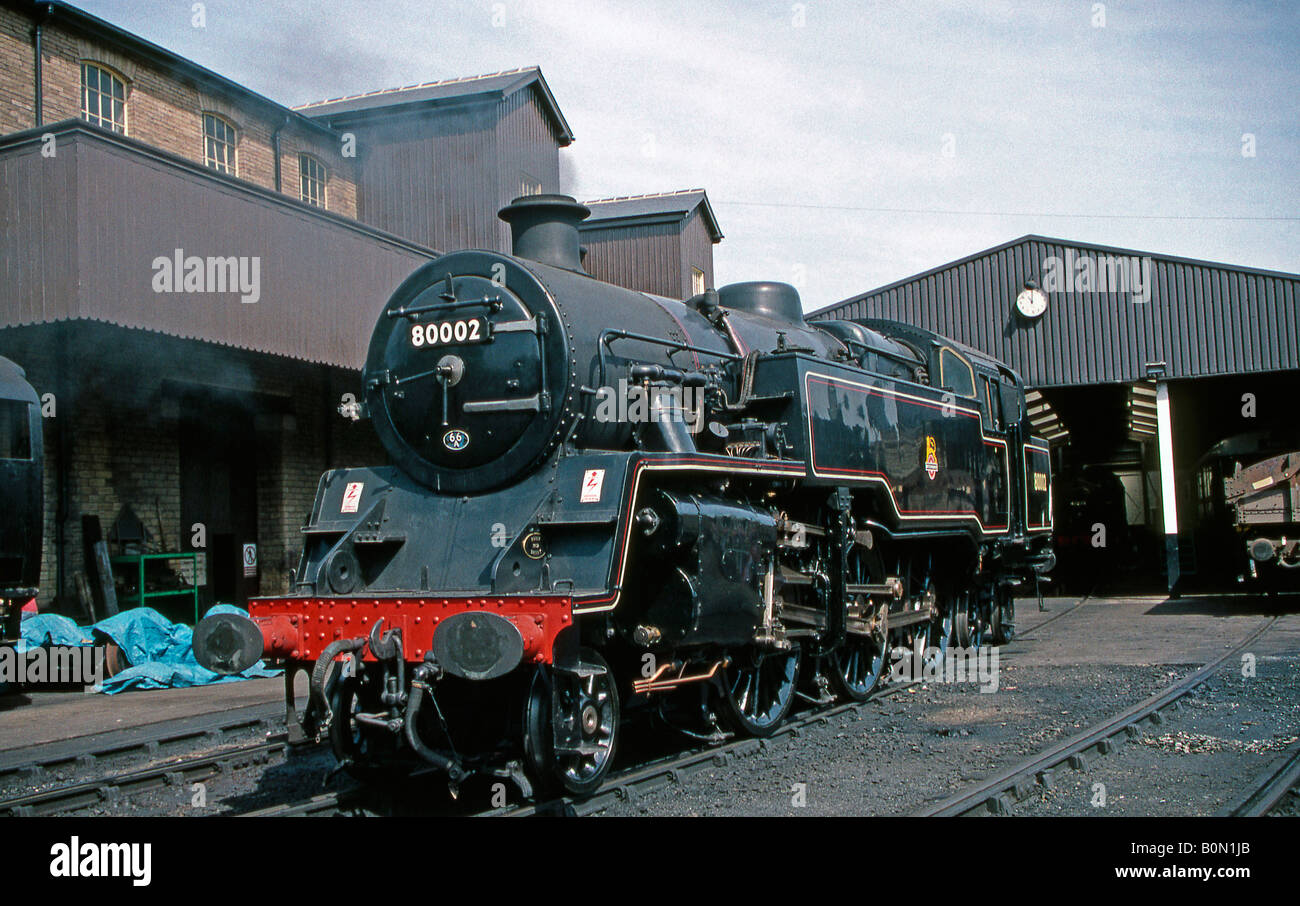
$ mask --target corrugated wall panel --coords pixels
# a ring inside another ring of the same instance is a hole
[[[396,285],[433,254],[338,217],[301,206],[261,189],[218,178],[199,167],[136,150],[116,140],[80,132],[59,136],[56,159],[32,158],[23,147],[0,150],[6,228],[0,238],[0,271],[11,276],[0,289],[0,326],[85,318],[351,368],[362,365],[369,336],[382,305]],[[173,257],[177,248],[186,256],[258,259],[260,298],[256,303],[242,303],[234,292],[154,292],[155,259]],[[22,220],[11,220],[10,196],[24,193]]]
[[[715,287],[714,277],[713,244],[702,214],[702,208],[697,208],[682,226],[680,239],[681,247],[679,273],[680,298],[687,298],[692,295],[691,278],[691,268],[696,267],[704,271],[705,287]]]
[[[632,289],[672,298],[681,298],[682,244],[678,226],[671,223],[582,229],[581,242],[587,249],[586,270],[599,279]]]
[[[78,303],[75,264],[77,235],[76,224],[76,190],[77,162],[75,154],[67,153],[49,158],[41,156],[40,143],[33,142],[0,155],[0,242],[5,250],[0,256],[0,299],[6,312],[26,321],[51,320],[76,316]]]
[[[447,251],[463,248],[494,248],[505,251],[500,221],[496,217],[500,188],[497,149],[497,104],[483,103],[456,109],[418,114],[351,127],[357,134],[361,160],[358,199],[358,218],[378,228],[426,246]]]
[[[505,97],[498,105],[497,141],[498,177],[494,213],[520,194],[524,173],[539,182],[543,193],[559,193],[559,140],[552,121],[540,108],[535,86]],[[506,251],[510,246],[508,226],[498,219],[497,224],[499,247]]]
[[[883,317],[917,324],[985,351],[1009,363],[1032,384],[1043,386],[1135,381],[1144,377],[1147,363],[1165,360],[1170,378],[1300,368],[1300,312],[1296,311],[1298,275],[1230,268],[1218,264],[1163,257],[1039,237],[1029,237],[818,311],[813,317]],[[1149,302],[1136,301],[1131,282],[1123,292],[1080,289],[1069,272],[1067,287],[1049,294],[1049,312],[1036,322],[1026,323],[1014,313],[1014,300],[1027,279],[1044,286],[1048,260],[1077,261],[1087,255],[1104,269],[1107,257],[1150,259]]]

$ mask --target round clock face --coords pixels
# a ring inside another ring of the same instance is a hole
[[[1017,297],[1015,303],[1016,309],[1023,317],[1032,319],[1040,317],[1045,313],[1048,305],[1048,298],[1042,290],[1037,288],[1025,288]]]

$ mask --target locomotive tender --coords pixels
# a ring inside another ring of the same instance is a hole
[[[1051,566],[1051,489],[1047,446],[1030,435],[1022,382],[989,357],[921,329],[893,322],[805,321],[796,290],[780,283],[741,283],[678,302],[602,283],[583,272],[577,226],[589,211],[565,195],[518,198],[500,214],[512,227],[514,252],[454,251],[419,268],[389,298],[369,343],[362,405],[393,465],[332,470],[321,479],[291,593],[251,600],[249,616],[209,616],[195,629],[195,654],[211,669],[236,673],[261,656],[284,662],[291,718],[294,672],[311,670],[305,732],[328,733],[340,760],[354,772],[424,762],[446,773],[453,788],[474,771],[514,778],[527,795],[537,786],[583,794],[595,790],[611,765],[623,712],[646,709],[688,732],[770,734],[786,716],[797,693],[864,700],[894,656],[1011,637],[1014,594]]]

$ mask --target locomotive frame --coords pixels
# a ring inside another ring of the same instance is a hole
[[[953,643],[971,647],[1014,634],[1013,595],[1033,587],[1052,564],[1050,461],[1045,443],[1031,436],[1022,384],[1013,371],[976,351],[916,327],[885,321],[805,322],[796,291],[781,283],[738,283],[679,302],[600,283],[583,272],[576,225],[588,211],[565,196],[531,196],[501,211],[514,231],[514,254],[451,252],[419,269],[391,296],[372,335],[364,378],[365,408],[394,465],[334,470],[321,479],[292,593],[250,601],[250,619],[222,613],[195,628],[195,654],[214,671],[238,672],[262,656],[285,662],[287,711],[300,733],[330,736],[341,763],[361,776],[424,764],[445,772],[453,789],[475,771],[513,778],[527,795],[545,787],[583,795],[597,788],[612,764],[623,714],[636,710],[695,736],[774,733],[799,695],[864,699],[900,655],[933,663]],[[297,671],[310,671],[310,702],[304,715],[294,709],[293,680]],[[601,415],[612,394],[637,418]]]

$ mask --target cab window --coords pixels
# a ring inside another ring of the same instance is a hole
[[[1003,431],[1004,425],[1001,402],[1001,395],[994,386],[994,381],[987,377],[981,376],[984,400],[987,404],[987,409],[993,430]]]
[[[945,347],[940,352],[940,376],[942,388],[949,390],[961,396],[969,398],[976,398],[975,385],[973,371],[969,363],[952,349]]]
[[[1002,405],[1004,421],[1009,424],[1017,424],[1022,420],[1023,414],[1021,410],[1021,395],[1013,384],[1001,383],[1000,388],[1000,395],[1002,399]]]

